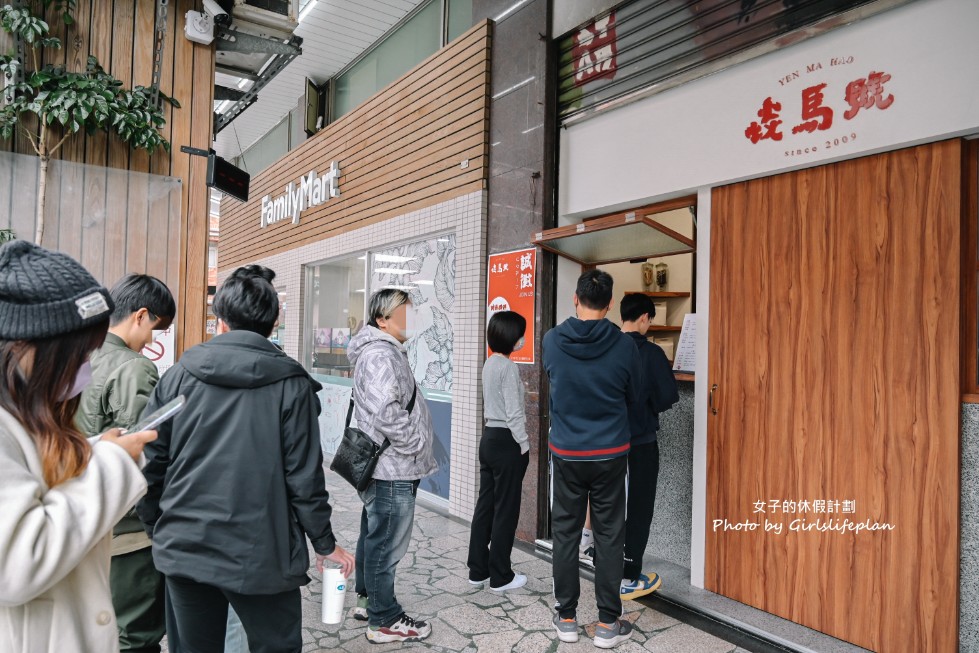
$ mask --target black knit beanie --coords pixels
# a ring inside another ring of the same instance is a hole
[[[114,307],[110,294],[83,266],[67,255],[46,249],[24,240],[15,240],[0,247],[0,340],[32,340],[51,337],[76,331],[96,323],[108,320]]]

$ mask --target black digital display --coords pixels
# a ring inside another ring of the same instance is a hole
[[[208,166],[206,183],[208,187],[213,187],[243,202],[248,200],[250,177],[249,173],[235,166],[216,154],[211,153],[208,158]]]

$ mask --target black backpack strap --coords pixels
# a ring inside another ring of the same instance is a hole
[[[415,384],[411,398],[406,408],[408,413],[410,415],[414,407],[416,399],[417,391],[417,384]]]

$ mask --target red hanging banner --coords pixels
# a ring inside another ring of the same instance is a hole
[[[526,319],[525,345],[510,355],[510,360],[517,363],[535,364],[535,348],[536,255],[538,251],[534,248],[489,255],[487,281],[487,323],[494,313],[505,311],[515,311]],[[488,348],[488,356],[492,353]]]

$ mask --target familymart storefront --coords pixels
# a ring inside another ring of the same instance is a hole
[[[697,605],[706,613],[784,642],[791,651],[979,652],[977,423],[976,398],[977,148],[971,137],[979,132],[979,4],[966,0],[857,3],[818,26],[781,35],[754,59],[741,53],[709,74],[655,93],[623,90],[652,71],[657,38],[688,32],[693,43],[708,44],[724,10],[707,12],[706,6],[730,4],[732,32],[773,19],[783,2],[746,9],[746,3],[658,3],[636,0],[579,23],[555,27],[575,68],[559,81],[563,91],[559,191],[560,231],[538,233],[536,242],[561,254],[556,296],[571,296],[573,279],[587,256],[628,261],[635,237],[614,239],[616,220],[623,232],[679,201],[694,214],[696,359],[690,399],[660,432],[662,450],[687,442],[686,459],[664,457],[653,528],[675,534],[652,562],[664,578],[664,597]],[[684,519],[664,520],[673,504],[690,506]],[[554,16],[572,16],[580,3],[570,2]]]
[[[433,415],[439,472],[421,482],[422,497],[460,516],[470,517],[476,498],[476,454],[481,425],[477,383],[483,352],[485,230],[484,226],[488,136],[487,87],[491,28],[484,21],[253,178],[249,202],[223,201],[219,265],[222,277],[239,265],[258,263],[273,269],[284,308],[278,338],[286,352],[297,359],[322,383],[320,426],[323,451],[328,459],[338,447],[351,395],[352,369],[345,351],[352,335],[364,326],[367,297],[381,288],[396,287],[408,292],[420,320],[407,347],[412,370]]]

